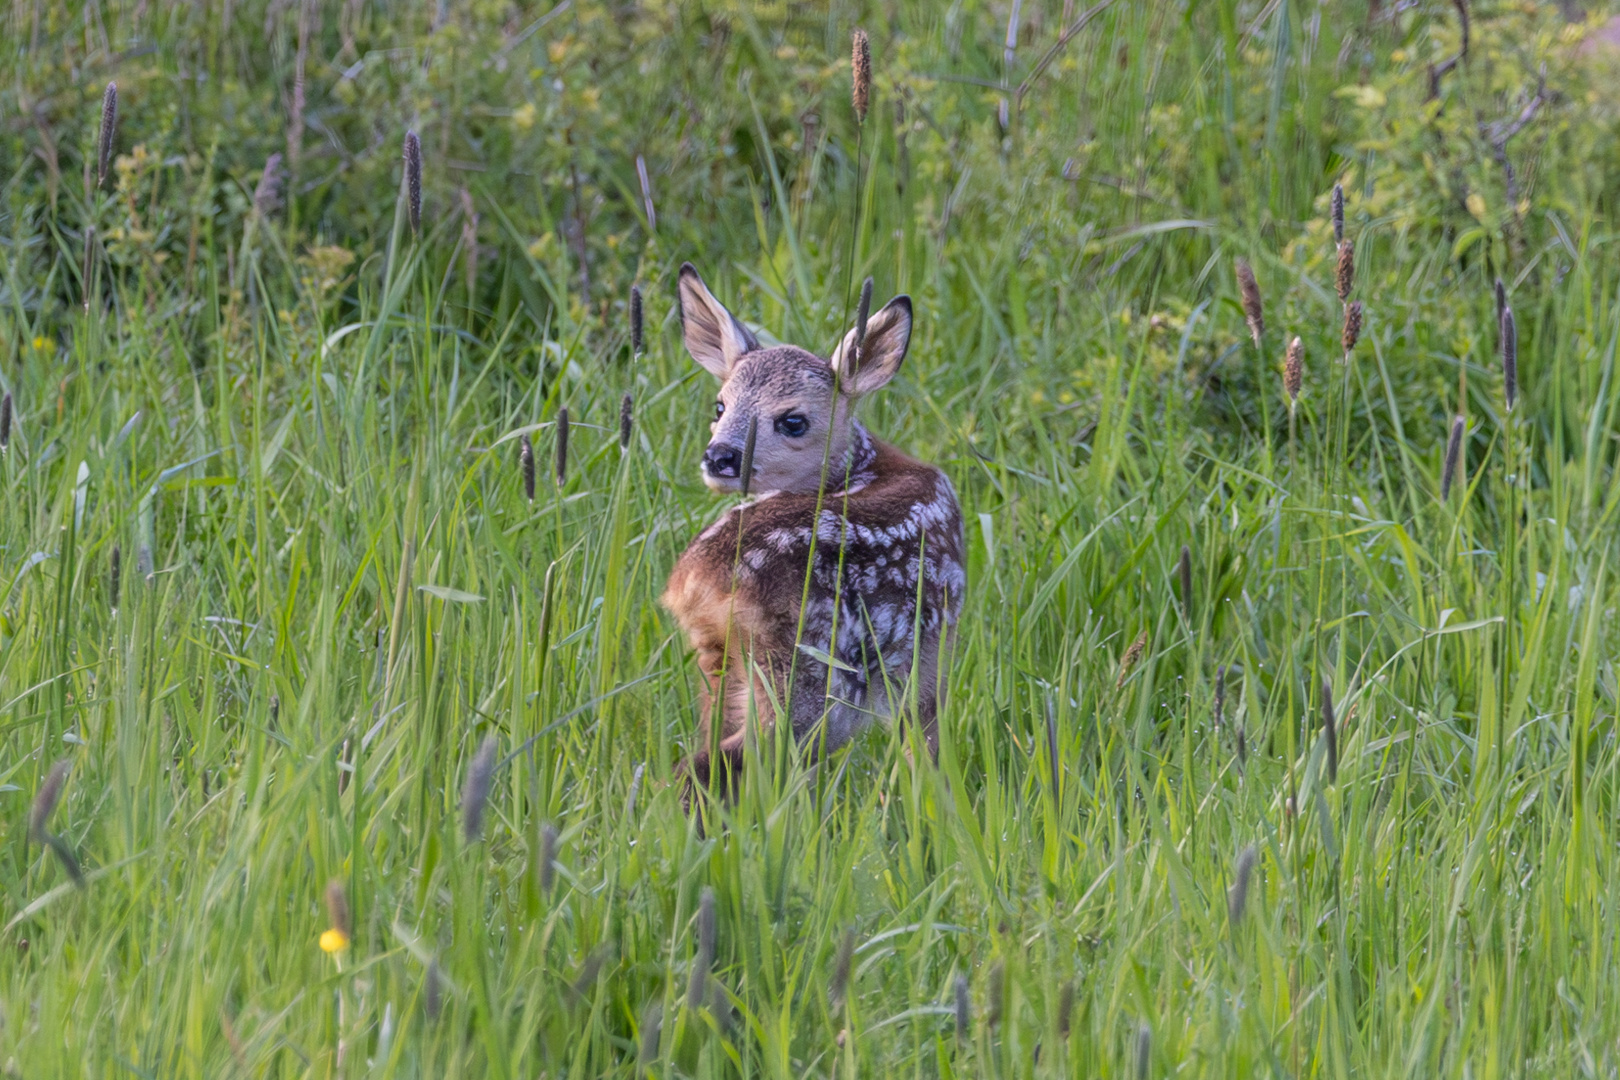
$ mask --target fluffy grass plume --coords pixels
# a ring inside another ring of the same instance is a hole
[[[1346,302],[1354,286],[1355,266],[1354,241],[1348,239],[1343,239],[1338,243],[1335,270],[1335,290],[1341,303]]]
[[[1460,415],[1453,418],[1445,448],[1440,483],[1440,500],[1443,504],[1448,501],[1452,486],[1456,478],[1460,460],[1460,454],[1465,428],[1465,418]]]
[[[1344,355],[1348,357],[1354,350],[1359,340],[1362,328],[1363,316],[1363,306],[1361,301],[1357,300],[1346,305],[1344,312],[1344,318],[1341,339],[1341,345]]]
[[[1238,258],[1235,264],[1236,275],[1239,283],[1241,304],[1250,333],[1254,343],[1258,347],[1264,332],[1264,319],[1261,293],[1252,268],[1246,259]]]
[[[870,41],[865,30],[857,27],[852,36],[852,56],[851,60],[852,80],[852,105],[858,121],[864,124],[869,108],[872,75]]]
[[[1284,373],[1284,387],[1291,409],[1296,406],[1302,389],[1304,352],[1301,338],[1297,336],[1292,339],[1285,354]]]
[[[469,764],[463,789],[461,807],[463,819],[463,837],[468,844],[482,838],[484,817],[488,802],[496,763],[497,739],[492,735],[484,739]]]
[[[403,155],[408,214],[411,229],[419,235],[421,228],[422,186],[422,172],[423,164],[420,140],[415,131],[407,131],[404,140]]]
[[[103,95],[98,132],[97,149],[97,167],[96,178],[98,187],[104,187],[110,171],[118,114],[118,91],[116,82],[107,82]]]

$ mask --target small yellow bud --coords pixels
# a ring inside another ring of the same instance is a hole
[[[328,953],[337,953],[345,950],[349,947],[350,941],[348,935],[337,929],[328,929],[320,935],[319,942],[321,949]]]

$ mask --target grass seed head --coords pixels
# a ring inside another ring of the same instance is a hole
[[[569,416],[567,408],[563,407],[559,410],[556,423],[555,466],[556,481],[559,487],[565,484],[567,472],[569,429]]]
[[[1052,699],[1049,695],[1045,701],[1045,723],[1047,746],[1047,753],[1052,796],[1055,804],[1060,798],[1060,772],[1061,764],[1059,759],[1057,726],[1054,707]]]
[[[1497,277],[1494,281],[1494,297],[1496,318],[1499,324],[1507,303],[1505,285],[1501,278]]]
[[[864,29],[857,28],[853,33],[852,44],[852,103],[859,122],[864,124],[870,104],[871,72],[871,59],[869,38]]]
[[[525,433],[520,439],[519,450],[520,466],[523,485],[526,501],[533,503],[535,495],[535,479],[536,471],[533,447],[529,435]]]
[[[1342,302],[1346,301],[1353,286],[1354,276],[1354,241],[1345,239],[1339,242],[1335,274],[1335,284],[1338,297]]]
[[[633,357],[638,359],[644,351],[644,308],[643,295],[638,285],[633,284],[630,289],[629,312],[631,339]]]
[[[1358,300],[1346,306],[1341,341],[1343,351],[1346,356],[1352,353],[1359,339],[1363,321],[1363,307],[1362,302]]]
[[[12,393],[6,392],[0,400],[0,452],[9,450],[14,408]]]
[[[1503,306],[1500,324],[1501,357],[1502,363],[1504,392],[1507,410],[1511,412],[1515,406],[1518,392],[1517,349],[1516,320],[1511,306]]]
[[[707,1003],[709,975],[714,961],[717,930],[714,893],[712,887],[705,887],[701,894],[697,916],[697,949],[692,964],[687,995],[688,1007],[701,1008]]]
[[[1243,773],[1246,765],[1247,752],[1246,735],[1245,728],[1240,725],[1237,729],[1236,736],[1236,746],[1240,777]]]
[[[116,610],[118,604],[121,579],[121,545],[115,544],[110,552],[109,565],[109,589],[110,607]]]
[[[1335,245],[1342,244],[1344,237],[1344,192],[1341,184],[1336,183],[1333,188],[1331,202],[1331,218]]]
[[[642,1070],[650,1072],[658,1058],[661,1033],[662,1007],[659,1002],[654,1001],[648,1005],[643,1015],[640,1031],[638,1065]]]
[[[267,158],[254,192],[253,207],[255,214],[261,218],[267,218],[279,208],[281,201],[281,168],[283,157],[278,151]]]
[[[1239,258],[1235,264],[1236,275],[1239,282],[1241,303],[1250,332],[1255,344],[1259,345],[1264,332],[1263,308],[1260,290],[1251,266],[1245,259]]]
[[[1229,912],[1231,923],[1235,927],[1241,923],[1247,906],[1250,881],[1257,855],[1255,846],[1251,844],[1243,849],[1238,858],[1236,866],[1233,885],[1229,894]]]
[[[1119,672],[1116,683],[1116,690],[1121,687],[1131,671],[1142,656],[1148,641],[1149,631],[1145,626],[1138,636],[1127,649],[1121,661]]]
[[[1071,1031],[1072,1014],[1075,996],[1075,984],[1073,980],[1066,980],[1060,990],[1057,1014],[1057,1028],[1059,1036],[1062,1040],[1067,1040]]]
[[[404,142],[404,162],[407,191],[409,218],[413,232],[420,233],[421,217],[422,155],[419,136],[413,131],[407,131]]]
[[[328,924],[331,930],[336,931],[346,939],[352,938],[351,914],[344,887],[339,879],[333,878],[326,886],[324,897],[328,915]]]
[[[867,277],[863,282],[859,298],[856,321],[856,331],[852,370],[858,370],[867,330],[873,289],[873,278]]]
[[[97,187],[104,186],[110,171],[114,138],[118,112],[118,94],[115,82],[109,82],[105,88],[102,103],[98,136],[97,173]]]
[[[1217,669],[1214,693],[1213,724],[1217,730],[1223,725],[1226,691],[1226,667],[1222,664]]]
[[[1463,437],[1465,430],[1465,418],[1459,414],[1453,420],[1444,455],[1440,485],[1440,502],[1448,502],[1450,493],[1457,471]]]
[[[441,1015],[443,1006],[443,977],[437,956],[430,958],[424,977],[423,998],[424,1013],[430,1021],[434,1021]]]
[[[633,401],[632,394],[628,391],[622,396],[619,418],[619,444],[621,451],[628,450],[631,440],[633,425]]]
[[[559,834],[555,826],[548,822],[540,830],[540,849],[537,870],[539,887],[542,893],[549,893],[554,882],[555,872],[555,864]]]
[[[956,1036],[959,1041],[965,1040],[968,1034],[971,1020],[971,994],[969,982],[965,974],[959,973],[954,980],[954,1015]]]
[[[1290,408],[1295,407],[1302,388],[1303,370],[1303,345],[1299,336],[1292,338],[1285,355],[1284,374],[1284,388],[1289,400]]]
[[[1338,736],[1331,684],[1324,679],[1322,690],[1321,715],[1324,736],[1326,741],[1328,779],[1330,783],[1336,782],[1338,762]]]
[[[852,925],[845,928],[836,954],[828,993],[830,1006],[835,1010],[841,1006],[844,1001],[849,988],[856,938],[855,927]]]
[[[1152,1039],[1152,1030],[1148,1022],[1144,1021],[1138,1025],[1135,1042],[1135,1074],[1138,1080],[1147,1080],[1151,1069]]]
[[[1193,596],[1192,591],[1193,585],[1190,549],[1188,545],[1183,545],[1180,552],[1178,568],[1181,597],[1184,617],[1191,623],[1193,608]]]
[[[43,843],[49,834],[46,827],[61,798],[71,763],[65,758],[56,762],[47,773],[38,790],[31,806],[28,822],[28,834],[35,842]]]
[[[490,794],[496,762],[497,740],[493,734],[485,738],[469,764],[463,792],[462,803],[464,839],[469,843],[475,842],[482,837],[484,815]]]

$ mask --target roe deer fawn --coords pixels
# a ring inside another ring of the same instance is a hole
[[[795,737],[814,754],[844,745],[876,715],[898,715],[914,693],[917,717],[931,754],[937,754],[936,720],[943,650],[948,649],[964,591],[962,522],[954,490],[944,473],[873,438],[854,417],[855,401],[889,383],[907,354],[912,318],[910,298],[900,295],[869,318],[863,343],[852,328],[828,360],[794,346],[762,347],[752,333],[714,298],[693,266],[681,268],[679,286],[685,346],[696,361],[721,381],[711,438],[700,463],[706,485],[717,491],[745,490],[741,473],[750,428],[756,432],[748,490],[757,496],[728,512],[698,536],[678,559],[662,599],[693,645],[702,677],[701,746],[684,767],[690,783],[727,789],[740,772],[749,717],[769,728],[784,712]],[[719,761],[711,760],[713,714],[720,724]]]

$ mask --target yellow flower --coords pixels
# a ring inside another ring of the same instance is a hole
[[[1466,209],[1477,219],[1483,221],[1487,211],[1485,200],[1478,192],[1472,192],[1465,199]]]
[[[336,929],[328,929],[320,935],[319,942],[321,949],[328,953],[336,953],[346,950],[350,943],[350,939],[343,931]]]
[[[537,107],[531,103],[526,103],[513,110],[511,118],[515,126],[521,130],[527,130],[534,125],[537,115]]]

